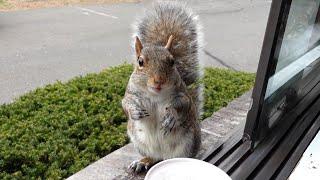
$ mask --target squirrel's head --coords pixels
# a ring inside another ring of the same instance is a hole
[[[146,88],[152,93],[158,94],[158,93],[167,91],[174,87],[175,84],[180,77],[174,65],[175,61],[173,56],[170,51],[172,44],[173,38],[172,34],[168,39],[167,44],[164,46],[159,45],[159,46],[145,44],[147,45],[142,44],[138,37],[136,37],[135,48],[136,52],[135,73],[139,76],[138,80],[140,86],[147,86],[141,88]]]

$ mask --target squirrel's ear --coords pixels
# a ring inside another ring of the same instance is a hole
[[[170,36],[165,47],[166,49],[170,50],[172,43],[173,39],[173,35],[170,35]]]
[[[139,38],[136,36],[135,47],[135,49],[137,57],[139,57],[143,48],[142,44]]]

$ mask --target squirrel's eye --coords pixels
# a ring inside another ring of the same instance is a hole
[[[138,58],[138,63],[140,67],[142,67],[144,63],[142,58]]]
[[[172,58],[170,61],[170,65],[173,66],[174,64],[174,60]]]

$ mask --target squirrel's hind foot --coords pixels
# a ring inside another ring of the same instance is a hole
[[[130,172],[138,174],[139,173],[148,171],[156,162],[157,161],[155,161],[150,158],[146,157],[139,160],[136,160],[131,163],[128,168]]]

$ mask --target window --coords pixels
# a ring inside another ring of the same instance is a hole
[[[281,119],[287,113],[292,109],[319,83],[320,79],[318,75],[320,71],[320,0],[296,0],[279,2],[279,17],[274,14],[270,14],[270,19],[279,23],[272,24],[274,30],[274,34],[266,34],[265,45],[263,51],[269,51],[268,57],[261,57],[260,65],[263,64],[262,60],[268,62],[258,69],[258,76],[265,76],[257,80],[255,90],[259,90],[258,94],[253,105],[256,110],[249,113],[250,121],[254,121],[255,125],[251,125],[251,129],[247,130],[249,136],[257,142],[263,139]],[[266,52],[262,52],[261,56],[265,56]]]
[[[252,106],[248,114],[244,131],[240,130],[222,145],[212,150],[211,153],[205,160],[214,164],[226,171],[233,179],[287,179],[308,145],[320,130],[320,10],[320,0],[273,0],[272,3],[257,73],[256,80],[252,96]]]

